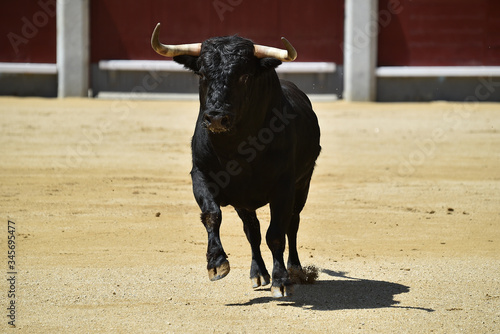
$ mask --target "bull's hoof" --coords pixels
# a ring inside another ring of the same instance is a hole
[[[272,297],[277,298],[287,297],[292,295],[293,293],[293,285],[283,285],[281,286],[272,286],[271,289]]]
[[[208,269],[208,273],[210,281],[215,281],[224,278],[230,271],[230,266],[228,261],[224,261],[222,264],[215,268],[212,268]]]
[[[257,287],[268,285],[270,282],[270,276],[268,275],[265,275],[263,276],[252,277],[251,280],[253,289],[254,288],[259,288]]]

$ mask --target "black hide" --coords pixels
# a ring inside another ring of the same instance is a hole
[[[199,75],[200,109],[192,142],[192,179],[194,196],[202,212],[201,219],[208,232],[207,266],[211,280],[223,278],[229,271],[229,264],[220,240],[221,206],[233,205],[244,224],[244,229],[252,250],[252,260],[250,274],[254,287],[269,283],[270,277],[261,256],[260,249],[261,238],[259,223],[254,210],[270,203],[271,221],[265,238],[273,256],[272,289],[275,296],[287,295],[291,287],[283,256],[287,234],[289,245],[288,267],[301,267],[296,248],[296,237],[299,224],[299,215],[306,201],[315,162],[320,152],[320,132],[317,119],[308,97],[291,82],[278,80],[275,69],[282,61],[272,58],[259,59],[254,56],[253,43],[247,39],[232,36],[209,39],[203,43],[200,56],[178,56],[173,59]]]

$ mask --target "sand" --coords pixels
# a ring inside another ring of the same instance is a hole
[[[2,317],[1,332],[38,333],[124,333],[192,333],[375,333],[500,333],[500,104],[429,103],[413,104],[314,103],[322,131],[322,151],[312,182],[308,203],[303,211],[298,240],[302,265],[313,265],[322,269],[316,284],[297,286],[293,297],[273,299],[268,286],[253,290],[249,279],[250,249],[243,232],[242,224],[231,207],[224,208],[221,238],[231,264],[231,273],[221,281],[209,282],[205,264],[206,233],[199,219],[200,212],[192,196],[190,176],[190,143],[198,108],[198,102],[15,98],[1,97],[0,104],[1,189],[0,194],[2,267],[6,278],[0,285]],[[9,296],[8,220],[15,222],[15,299]],[[270,216],[266,206],[258,212],[264,234]],[[10,301],[15,301],[15,329],[8,326]],[[271,269],[270,251],[262,244],[264,260]]]

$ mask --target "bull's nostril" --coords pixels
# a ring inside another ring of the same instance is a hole
[[[221,119],[220,123],[222,127],[229,127],[230,123],[229,117],[227,116],[223,116]]]
[[[231,125],[231,119],[229,115],[224,115],[220,112],[215,111],[206,112],[203,116],[203,126],[212,132],[224,132],[228,131]]]

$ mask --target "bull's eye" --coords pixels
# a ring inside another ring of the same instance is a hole
[[[245,75],[241,75],[239,79],[239,82],[242,84],[246,84],[248,81],[250,77],[250,75],[248,74],[243,74]]]

